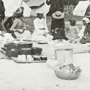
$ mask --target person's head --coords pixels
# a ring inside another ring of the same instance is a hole
[[[76,24],[76,20],[72,18],[70,19],[69,20],[71,26],[75,26]]]
[[[56,11],[56,12],[52,14],[52,17],[55,19],[64,19],[64,13],[63,13],[60,11]]]
[[[23,10],[21,11],[24,11],[24,7],[19,7]]]
[[[44,11],[37,11],[37,17],[41,19],[44,17],[43,12]]]
[[[13,16],[17,18],[23,17],[23,13],[24,9],[25,8],[21,7],[19,8],[15,11]]]
[[[82,24],[86,26],[90,21],[89,18],[85,18],[87,17],[83,18],[82,22],[84,23]]]

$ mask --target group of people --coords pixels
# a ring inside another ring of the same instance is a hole
[[[64,17],[64,10],[63,1],[61,0],[55,0],[55,3],[54,0],[46,0],[46,2],[48,5],[51,4],[50,11],[49,10],[49,15],[50,15],[52,20],[51,21],[51,27],[50,32],[48,29],[45,17],[44,16],[44,12],[39,10],[37,10],[37,16],[33,22],[34,26],[34,30],[35,29],[33,33],[31,34],[30,30],[27,30],[26,27],[25,22],[23,16],[24,8],[22,7],[18,8],[13,14],[11,17],[7,18],[3,25],[2,26],[2,21],[5,17],[5,13],[4,15],[5,10],[3,2],[1,2],[2,0],[0,2],[0,7],[2,7],[0,11],[0,35],[1,35],[3,31],[9,33],[14,39],[25,40],[46,40],[46,42],[49,38],[50,39],[54,41],[55,40],[57,40],[61,42],[63,40],[65,40],[71,43],[78,43],[78,42],[83,44],[88,43],[90,42],[90,29],[89,31],[90,27],[90,21],[88,17],[83,18],[83,25],[82,30],[78,30],[80,29],[76,26],[76,20],[72,18],[70,19],[69,20],[69,26],[67,27],[65,26]]]
[[[51,29],[50,31],[53,37],[53,40],[59,39],[61,42],[63,39],[69,42],[70,43],[82,43],[80,44],[90,43],[90,21],[88,17],[83,18],[82,22],[83,24],[82,28],[80,31],[76,24],[76,20],[72,18],[70,19],[69,20],[69,26],[67,27],[65,26],[64,17],[64,7],[63,0],[46,0],[46,2],[48,5],[52,5],[50,7],[49,15],[50,15],[52,20],[51,23]]]

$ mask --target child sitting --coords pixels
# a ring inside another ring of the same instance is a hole
[[[76,20],[75,19],[71,19],[69,20],[70,24],[68,28],[67,27],[65,34],[66,32],[66,37],[68,38],[69,42],[73,42],[74,40],[78,38],[79,29],[78,28],[76,25]]]

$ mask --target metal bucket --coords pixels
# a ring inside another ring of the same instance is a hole
[[[73,49],[71,48],[59,48],[61,49],[56,49],[55,52],[55,59],[64,64],[65,65],[67,65],[73,63]]]

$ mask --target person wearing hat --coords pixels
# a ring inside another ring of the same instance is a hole
[[[35,29],[32,35],[33,39],[35,39],[36,38],[37,40],[37,37],[43,36],[47,36],[46,35],[48,32],[46,21],[44,17],[43,11],[39,10],[35,13],[37,13],[37,16],[33,22],[34,24],[34,29]]]
[[[50,15],[51,17],[51,26],[50,32],[52,35],[52,31],[51,30],[55,28],[52,27],[55,26],[54,23],[55,25],[54,21],[54,17],[53,19],[52,14],[56,12],[57,11],[59,11],[63,13],[64,11],[64,7],[63,0],[46,0],[46,4],[49,5],[50,5],[50,7],[49,11],[47,15]],[[62,22],[64,26],[63,19],[62,21]]]
[[[73,42],[75,43],[82,43],[80,44],[90,43],[90,22],[89,18],[85,17],[82,19],[83,24],[82,28],[79,33],[78,36],[80,37]]]
[[[58,37],[62,37],[62,39],[64,39],[67,40],[67,38],[65,37],[65,31],[64,31],[64,28],[65,26],[64,26],[64,13],[61,12],[61,11],[56,11],[55,13],[52,14],[53,21],[52,21],[52,29],[51,29],[52,35],[53,35],[53,39],[55,39],[55,36],[57,36],[55,32],[56,32],[56,28],[59,28],[59,30],[58,30],[57,34],[58,34]],[[61,34],[59,35],[59,34]],[[61,36],[60,36],[61,35]]]
[[[15,18],[15,19],[10,29],[10,31],[13,31],[15,33],[16,37],[16,39],[23,40],[31,40],[31,32],[30,34],[29,30],[26,30],[26,26],[24,21],[23,16],[22,10],[18,10],[14,12]]]
[[[84,19],[83,17],[83,24],[85,27],[84,31],[82,32],[84,32],[82,38],[81,37],[80,42],[81,44],[90,43],[90,22],[89,18],[85,17]]]
[[[79,29],[76,25],[76,20],[72,18],[70,19],[69,20],[70,25],[67,27],[65,31],[66,31],[66,37],[68,38],[69,42],[72,42],[79,37],[79,35],[78,37]]]

